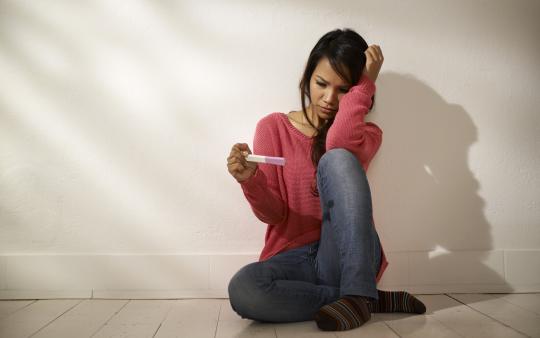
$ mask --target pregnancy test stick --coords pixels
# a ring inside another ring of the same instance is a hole
[[[272,157],[268,156],[254,155],[250,154],[246,156],[246,160],[252,162],[264,163],[269,164],[284,166],[285,164],[285,158],[281,157]]]

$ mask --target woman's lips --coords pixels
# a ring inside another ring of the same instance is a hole
[[[319,106],[319,107],[321,110],[323,112],[327,114],[331,114],[336,112],[338,110],[334,109],[331,109]]]

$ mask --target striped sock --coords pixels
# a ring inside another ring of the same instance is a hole
[[[321,307],[315,316],[315,320],[319,329],[326,331],[340,331],[353,329],[362,325],[371,318],[371,314],[368,308],[367,302],[365,298],[361,296],[347,295],[342,298],[332,303]]]
[[[390,312],[396,312],[413,313],[422,314],[426,312],[426,307],[420,300],[407,292],[403,291],[384,291],[378,290],[378,301],[368,302],[369,311],[373,313]]]

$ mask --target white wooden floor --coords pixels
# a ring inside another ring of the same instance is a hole
[[[0,300],[0,338],[32,337],[52,337],[57,338],[70,337],[178,337],[193,338],[216,337],[292,337],[296,338],[327,337],[430,337],[463,337],[486,338],[540,337],[540,294],[446,294],[442,295],[418,295],[428,309],[426,315],[390,314],[374,314],[368,323],[354,330],[338,332],[325,332],[318,329],[314,321],[282,324],[263,324],[240,318],[231,308],[228,299],[150,300],[79,299],[14,301],[10,300]]]

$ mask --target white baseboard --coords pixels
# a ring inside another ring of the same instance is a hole
[[[259,254],[210,254],[178,255],[156,254],[152,255],[132,254],[121,255],[117,254],[64,254],[24,255],[0,255],[0,299],[100,298],[117,299],[167,299],[190,298],[228,298],[227,288],[229,280],[244,265],[257,261]],[[491,250],[487,251],[432,252],[386,252],[390,264],[378,286],[381,290],[405,290],[417,294],[456,293],[507,293],[540,292],[540,269],[536,269],[540,256],[540,250]]]

